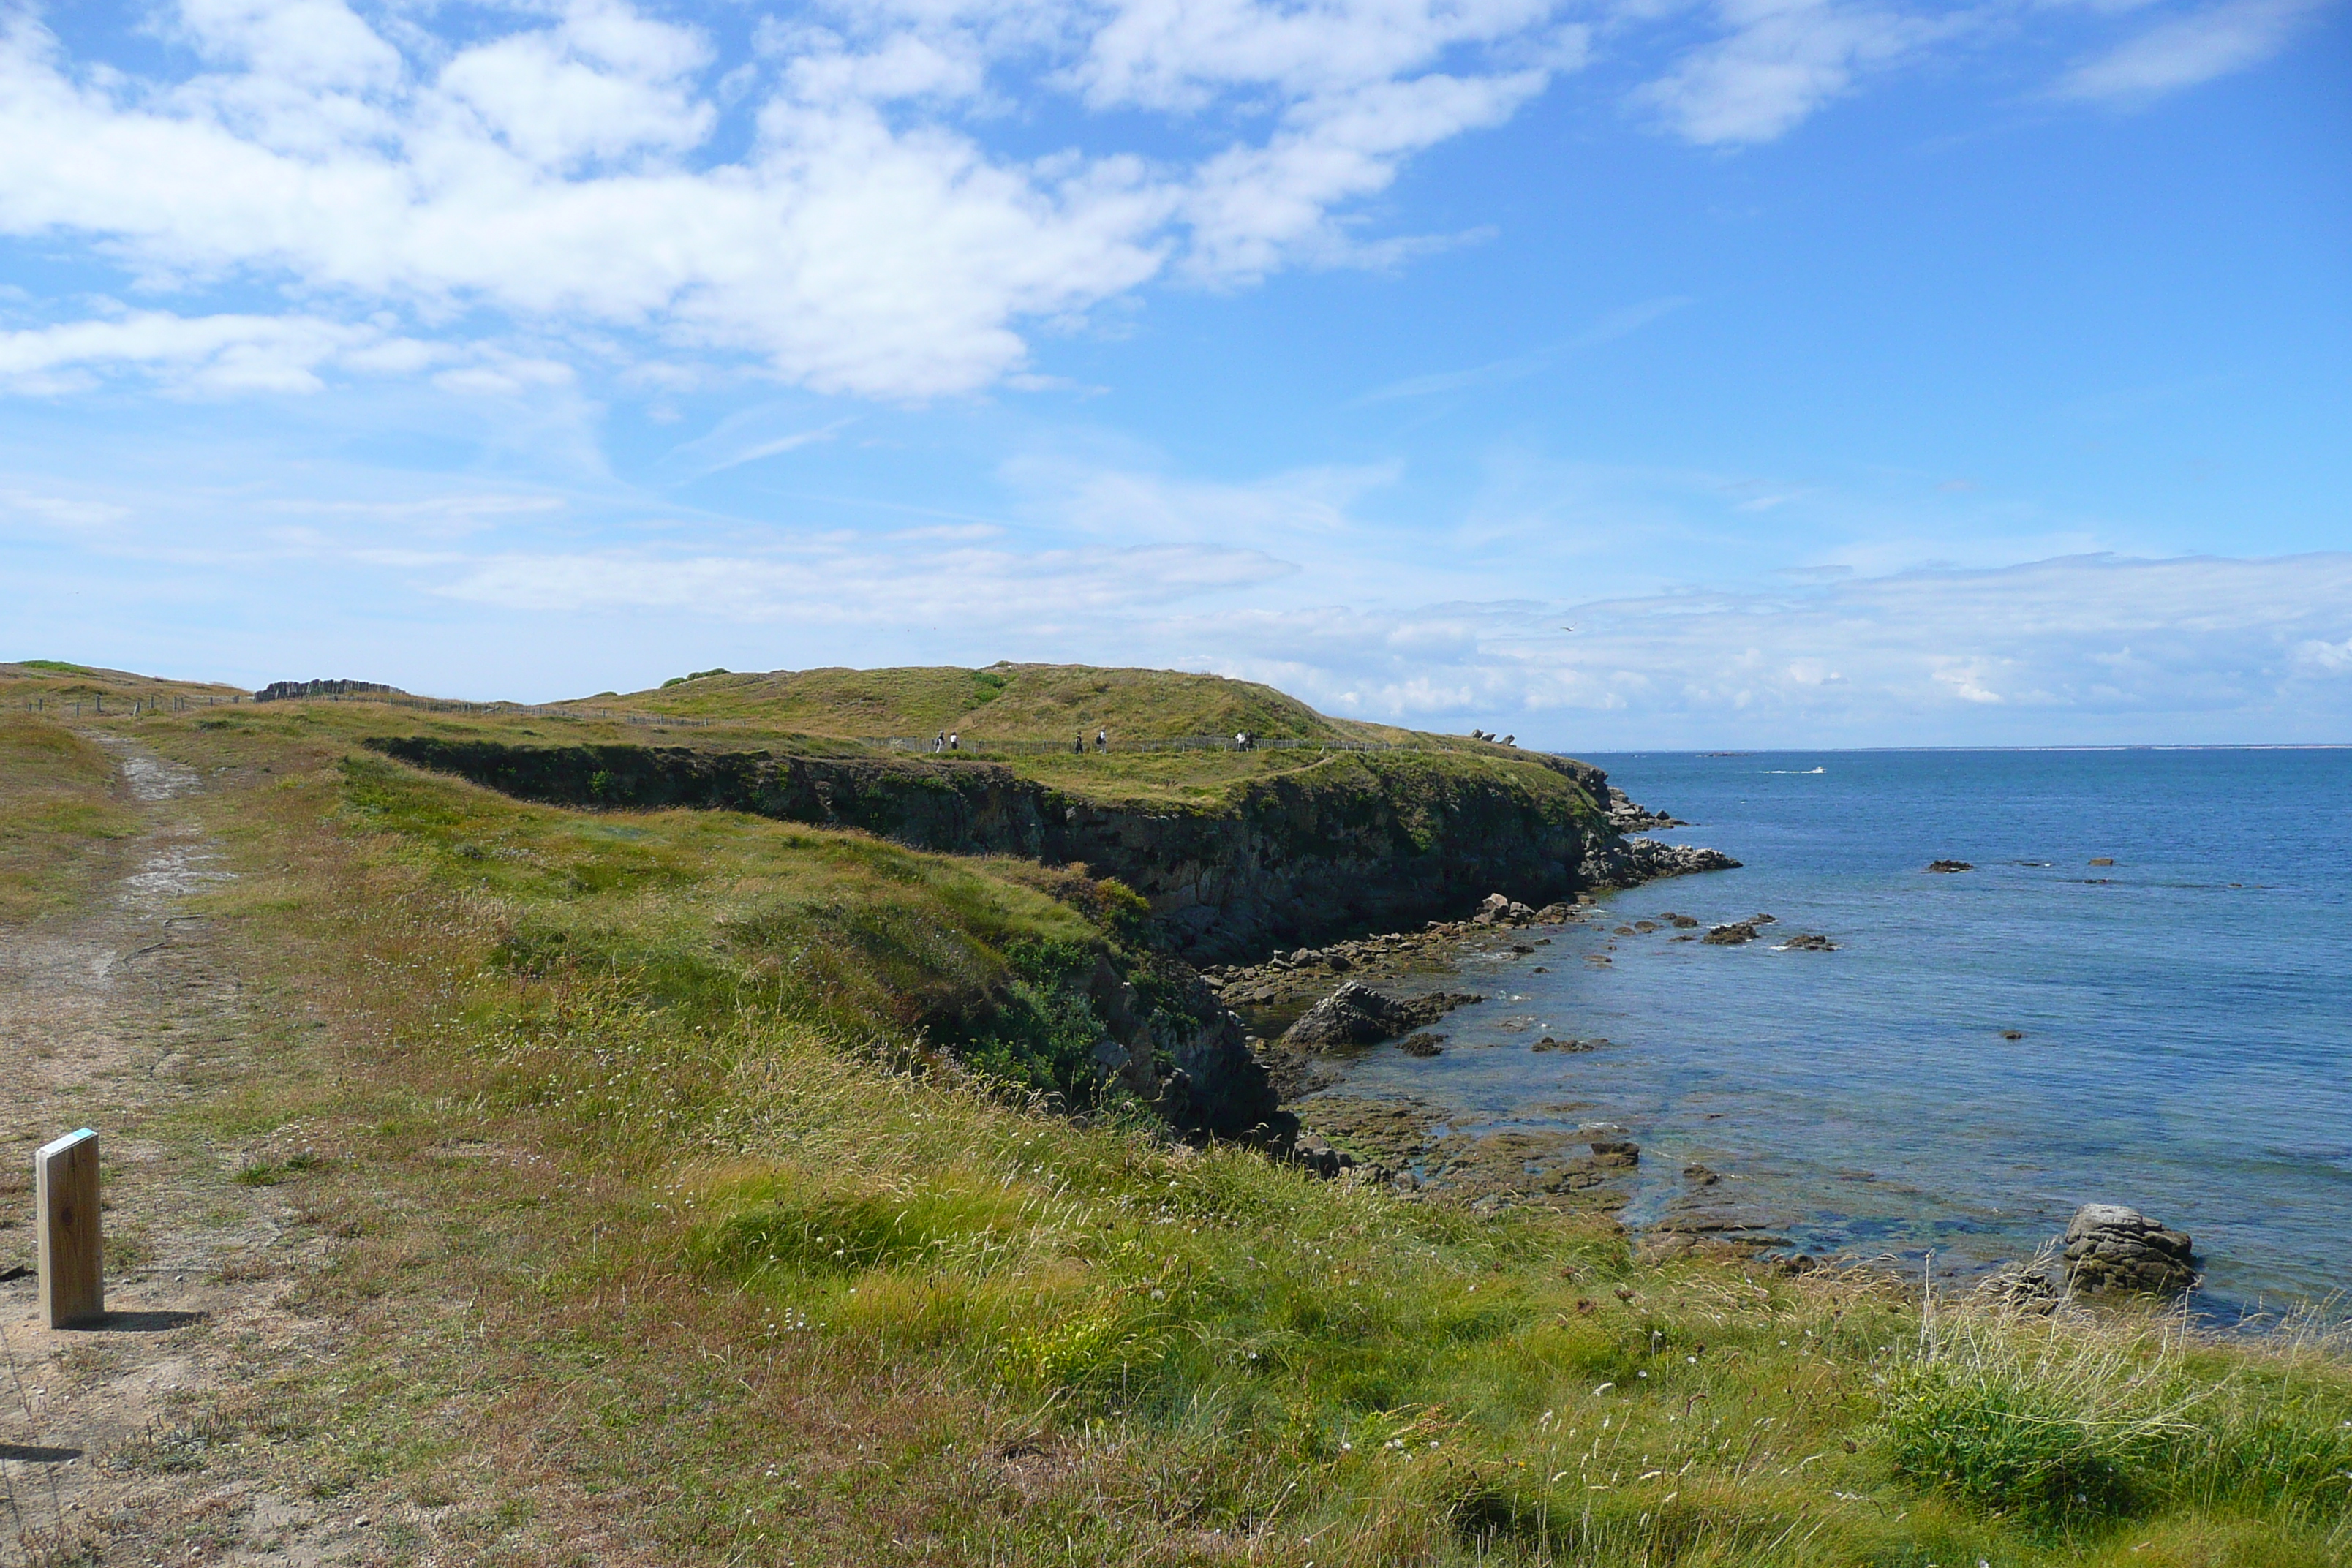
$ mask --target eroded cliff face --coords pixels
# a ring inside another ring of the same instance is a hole
[[[1496,890],[1536,905],[1626,878],[1633,864],[1597,803],[1608,799],[1605,775],[1583,763],[1543,757],[1500,766],[1465,766],[1441,753],[1334,753],[1313,767],[1242,786],[1212,809],[1162,808],[1076,798],[988,763],[815,758],[623,745],[532,747],[419,737],[370,742],[387,754],[526,798],[583,806],[722,808],[867,832],[934,852],[1012,854],[1052,863],[1083,862],[1095,876],[1114,876],[1147,899],[1173,947],[1195,962],[1232,959],[1370,929],[1391,929],[1451,915]]]

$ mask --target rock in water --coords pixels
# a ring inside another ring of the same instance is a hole
[[[2134,1292],[2168,1293],[2188,1289],[2197,1279],[2190,1236],[2165,1226],[2122,1205],[2087,1204],[2077,1209],[2064,1235],[2064,1254],[2069,1281],[2076,1291],[2087,1294]]]
[[[1575,1136],[1588,1142],[1591,1150],[1595,1165],[1614,1168],[1633,1168],[1639,1163],[1639,1146],[1623,1127],[1606,1123],[1589,1123],[1578,1129]]]
[[[1928,872],[1948,874],[1971,871],[1975,868],[1972,863],[1955,859],[1939,859],[1930,863],[1925,869]]]
[[[1349,1045],[1367,1045],[1423,1027],[1455,1007],[1484,1000],[1475,994],[1440,993],[1407,1001],[1391,997],[1351,980],[1344,984],[1296,1021],[1281,1038],[1287,1045],[1323,1051]]]
[[[1829,952],[1837,951],[1837,944],[1826,935],[1816,933],[1798,933],[1790,937],[1783,946],[1786,950],[1796,951]]]
[[[1709,945],[1739,945],[1755,940],[1759,933],[1756,925],[1748,921],[1718,925],[1711,928],[1702,939],[1703,943]]]

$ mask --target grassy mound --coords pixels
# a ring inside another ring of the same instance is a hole
[[[1261,736],[1326,741],[1402,736],[1402,731],[1328,718],[1271,687],[1208,675],[1160,670],[1006,663],[978,670],[947,667],[706,674],[656,689],[586,702],[598,710],[669,714],[842,738],[929,737],[957,731],[968,748],[983,749],[992,742],[1067,742],[1107,728],[1118,741],[1230,735],[1244,730]]]

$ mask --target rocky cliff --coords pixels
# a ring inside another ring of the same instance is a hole
[[[1684,868],[1619,837],[1601,806],[1609,789],[1601,770],[1561,758],[1466,762],[1450,753],[1334,753],[1310,767],[1236,785],[1213,805],[1180,807],[1091,799],[1045,785],[997,763],[824,758],[622,744],[539,747],[414,736],[369,742],[386,754],[530,799],[583,806],[721,808],[869,832],[928,850],[1016,855],[1054,863],[1085,863],[1096,876],[1115,876],[1146,898],[1174,947],[1195,962],[1231,958],[1369,929],[1393,929],[1458,911],[1495,890],[1534,904]]]

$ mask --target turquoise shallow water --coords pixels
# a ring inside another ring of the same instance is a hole
[[[1629,1224],[1654,1220],[1686,1191],[1681,1167],[1700,1161],[1727,1179],[1710,1194],[1759,1208],[1807,1251],[1922,1257],[1959,1271],[2030,1252],[2085,1200],[2125,1202],[2192,1233],[2209,1273],[2200,1307],[2216,1316],[2328,1296],[2352,1284],[2352,749],[1593,755],[1633,798],[1694,824],[1660,837],[1724,848],[1745,867],[1611,895],[1603,925],[1571,929],[1534,955],[1471,964],[1490,1001],[1451,1016],[1445,1054],[1420,1060],[1384,1047],[1349,1066],[1349,1090],[1403,1090],[1467,1112],[1457,1126],[1622,1121],[1645,1146]],[[1769,911],[1765,941],[1729,949],[1608,931],[1666,910],[1716,922]],[[1607,1037],[1591,1054],[1530,1054],[1526,1046],[1541,1033]],[[1773,951],[1795,931],[1828,933],[1841,947],[1831,953]],[[1958,875],[1925,874],[1928,861],[1948,857],[1978,868]]]

